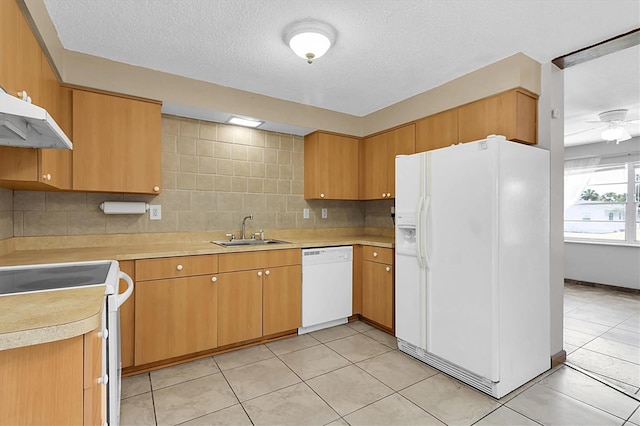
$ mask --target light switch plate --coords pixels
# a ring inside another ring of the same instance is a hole
[[[150,205],[149,208],[149,216],[150,220],[160,220],[161,218],[161,205]]]
[[[327,208],[322,208],[321,213],[321,215],[322,219],[326,219],[328,214]]]
[[[309,208],[304,208],[303,211],[303,218],[305,219],[309,219]]]

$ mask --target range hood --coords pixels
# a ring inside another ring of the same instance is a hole
[[[0,145],[17,147],[40,148],[73,149],[73,144],[45,109],[32,104],[24,92],[24,100],[9,94],[0,87]]]

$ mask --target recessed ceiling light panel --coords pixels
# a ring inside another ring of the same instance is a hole
[[[245,118],[235,116],[231,116],[227,121],[227,123],[237,125],[248,127],[256,128],[265,123],[263,121]]]

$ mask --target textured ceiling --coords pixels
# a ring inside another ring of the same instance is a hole
[[[581,0],[205,0],[44,0],[64,48],[117,61],[171,73],[286,100],[360,116],[365,115],[415,95],[518,52],[522,52],[540,63],[640,27],[640,0],[585,1]],[[310,18],[324,21],[336,29],[336,42],[326,55],[309,65],[290,50],[283,40],[285,28],[293,22]]]

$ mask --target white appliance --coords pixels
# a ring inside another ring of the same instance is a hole
[[[550,368],[549,247],[549,153],[545,150],[508,141],[502,136],[491,136],[484,140],[456,145],[427,152],[396,158],[396,258],[396,332],[399,348],[408,354],[486,393],[499,398]]]
[[[348,323],[348,317],[352,315],[352,266],[353,250],[351,246],[302,249],[302,327],[298,327],[298,333],[302,334],[341,324]]]
[[[66,135],[46,110],[31,103],[31,99],[25,91],[21,93],[21,98],[10,95],[0,87],[0,145],[5,145],[17,147],[44,148],[73,149],[72,143]]]
[[[120,340],[119,307],[129,298],[133,290],[133,281],[127,274],[119,270],[119,265],[117,261],[92,261],[90,262],[78,262],[0,267],[0,295],[49,291],[58,291],[73,288],[106,285],[105,293],[106,297],[102,311],[103,360],[101,381],[106,387],[107,421],[108,425],[119,426],[121,385],[121,363]],[[123,293],[119,293],[119,282],[121,278],[128,284],[127,288]]]

